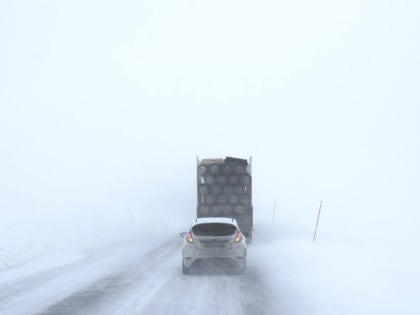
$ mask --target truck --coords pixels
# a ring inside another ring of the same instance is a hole
[[[249,242],[252,240],[253,222],[252,181],[252,158],[246,159],[233,157],[200,159],[197,156],[197,218],[208,217],[227,217],[236,219],[239,227]]]

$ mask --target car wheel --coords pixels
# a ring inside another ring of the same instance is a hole
[[[184,261],[182,259],[182,271],[184,275],[190,274],[190,268],[185,267]]]

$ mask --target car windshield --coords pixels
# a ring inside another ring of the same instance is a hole
[[[223,223],[202,223],[204,224],[199,224],[194,226],[192,229],[193,233],[198,236],[225,236],[232,235],[236,232],[236,228],[234,225]]]

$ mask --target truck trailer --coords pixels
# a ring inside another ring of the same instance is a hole
[[[252,158],[244,159],[231,157],[221,158],[215,158],[199,159],[197,156],[197,218],[208,217],[224,217],[235,218],[242,232],[247,238],[248,242],[252,240],[253,222],[252,183]]]

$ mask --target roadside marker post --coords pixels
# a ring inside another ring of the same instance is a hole
[[[274,224],[274,221],[276,209],[276,201],[274,201],[273,211],[272,218],[272,224]]]
[[[316,223],[313,239],[313,244],[315,241],[317,232],[319,221],[322,205],[322,202],[321,200],[318,213]]]

